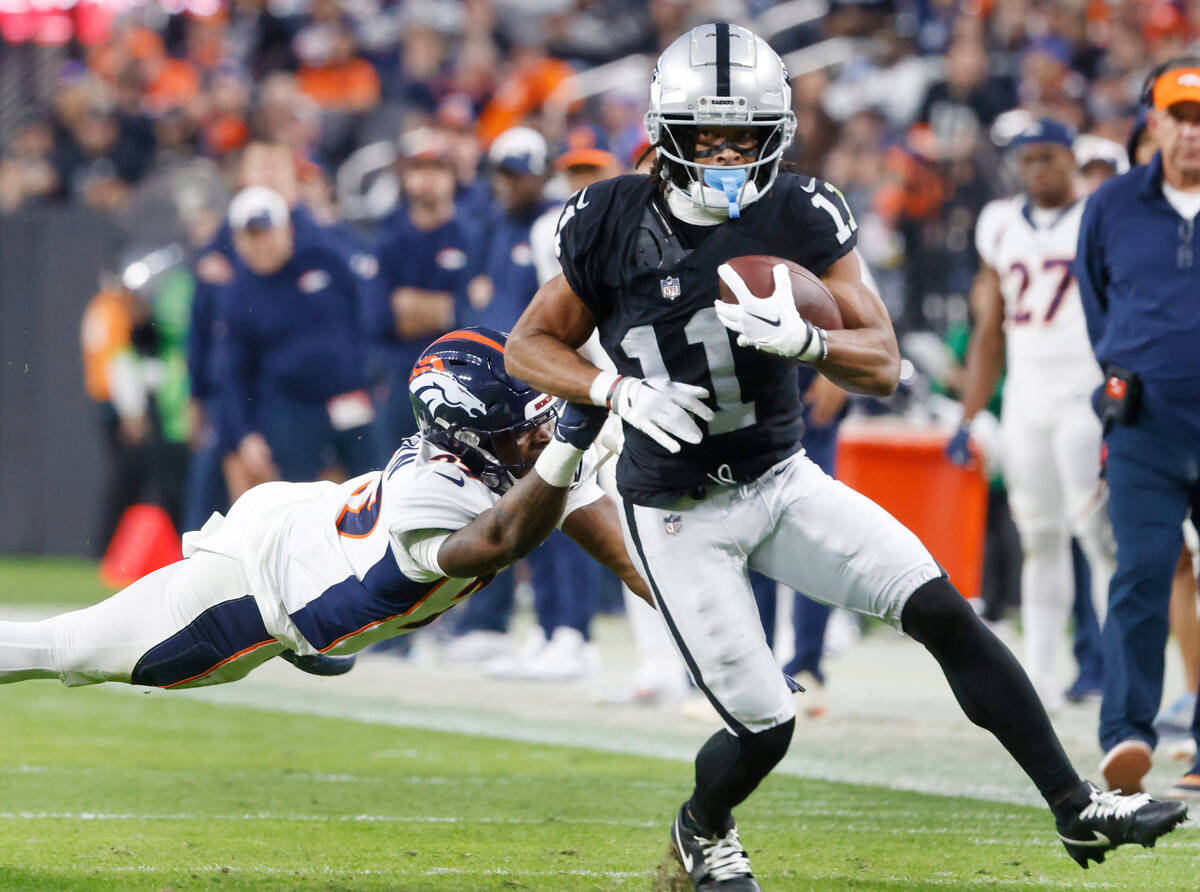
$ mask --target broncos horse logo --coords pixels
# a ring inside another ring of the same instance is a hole
[[[487,415],[487,404],[466,389],[458,379],[438,367],[441,363],[425,362],[438,357],[425,357],[414,370],[410,383],[410,392],[424,403],[431,415],[435,416],[443,406],[464,409],[469,417],[483,416]]]

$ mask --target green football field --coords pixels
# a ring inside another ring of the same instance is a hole
[[[68,690],[53,682],[40,681],[0,688],[0,889],[237,889],[538,890],[683,889],[668,857],[668,823],[688,790],[688,767],[678,761],[216,704],[166,692],[139,696],[113,686]],[[1152,849],[1122,849],[1085,873],[1064,854],[1045,809],[776,775],[737,813],[744,840],[765,890],[1081,889],[1182,890],[1200,887],[1200,834],[1184,827]],[[86,567],[68,566],[56,585],[46,581],[60,571],[0,562],[0,601],[29,604],[9,587],[20,574],[34,573],[63,604],[72,579],[80,597],[88,592]]]

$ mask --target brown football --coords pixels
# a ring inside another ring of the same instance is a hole
[[[817,276],[798,264],[782,258],[768,255],[746,255],[729,259],[728,264],[739,274],[753,295],[760,297],[768,297],[774,292],[773,267],[780,262],[789,268],[795,306],[803,318],[826,330],[838,330],[844,327],[840,310],[833,296]],[[718,278],[720,299],[728,303],[737,303],[736,298],[723,281]]]

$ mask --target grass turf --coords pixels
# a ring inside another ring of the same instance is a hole
[[[679,874],[666,855],[668,822],[689,788],[689,766],[676,762],[204,704],[181,695],[134,696],[113,686],[69,691],[50,681],[0,687],[5,733],[0,736],[0,890],[101,889],[231,889],[544,890],[683,889]],[[737,812],[744,839],[766,890],[1074,889],[1195,890],[1200,835],[1188,828],[1170,836],[1153,851],[1124,848],[1084,874],[1062,851],[1045,810],[774,776]],[[90,561],[0,558],[0,604],[85,605],[107,596]]]
[[[25,606],[50,605],[57,607],[76,607],[87,606],[108,597],[112,592],[99,581],[96,561],[77,558],[10,557],[0,557],[0,604]]]
[[[103,689],[69,691],[47,681],[0,688],[7,734],[0,736],[0,889],[228,889],[546,890],[681,889],[666,855],[669,820],[688,791],[689,768],[676,762],[210,705],[176,695],[135,696]],[[1166,890],[1196,888],[1197,833],[1181,830],[1151,851],[1124,849],[1084,874],[1062,851],[1045,810],[773,776],[737,814],[756,872],[767,890],[1028,889],[1092,888]]]

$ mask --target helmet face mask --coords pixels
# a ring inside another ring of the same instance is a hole
[[[469,469],[494,491],[503,493],[532,467],[532,460],[526,460],[521,441],[524,436],[555,419],[560,402],[507,375],[503,367],[506,334],[479,326],[451,332],[431,344],[416,362],[409,380],[410,398],[423,438],[460,458]]]
[[[485,431],[463,426],[439,430],[428,437],[431,441],[444,446],[444,439],[452,440],[455,446],[446,448],[463,458],[476,474],[493,490],[502,493],[532,469],[534,462],[524,458],[520,442],[525,435],[553,421],[557,416],[559,403],[552,400],[549,407],[532,418],[495,431]],[[476,458],[483,459],[477,468],[473,466]],[[465,448],[467,455],[460,452]]]
[[[733,213],[733,208],[765,193],[775,181],[782,156],[794,137],[797,122],[791,107],[790,81],[781,58],[760,38],[738,26],[717,23],[699,26],[674,41],[661,55],[651,80],[649,109],[645,117],[646,133],[660,156],[662,175],[668,188],[707,210]],[[755,160],[739,165],[709,165],[696,160],[696,135],[700,127],[752,128],[760,134]]]

